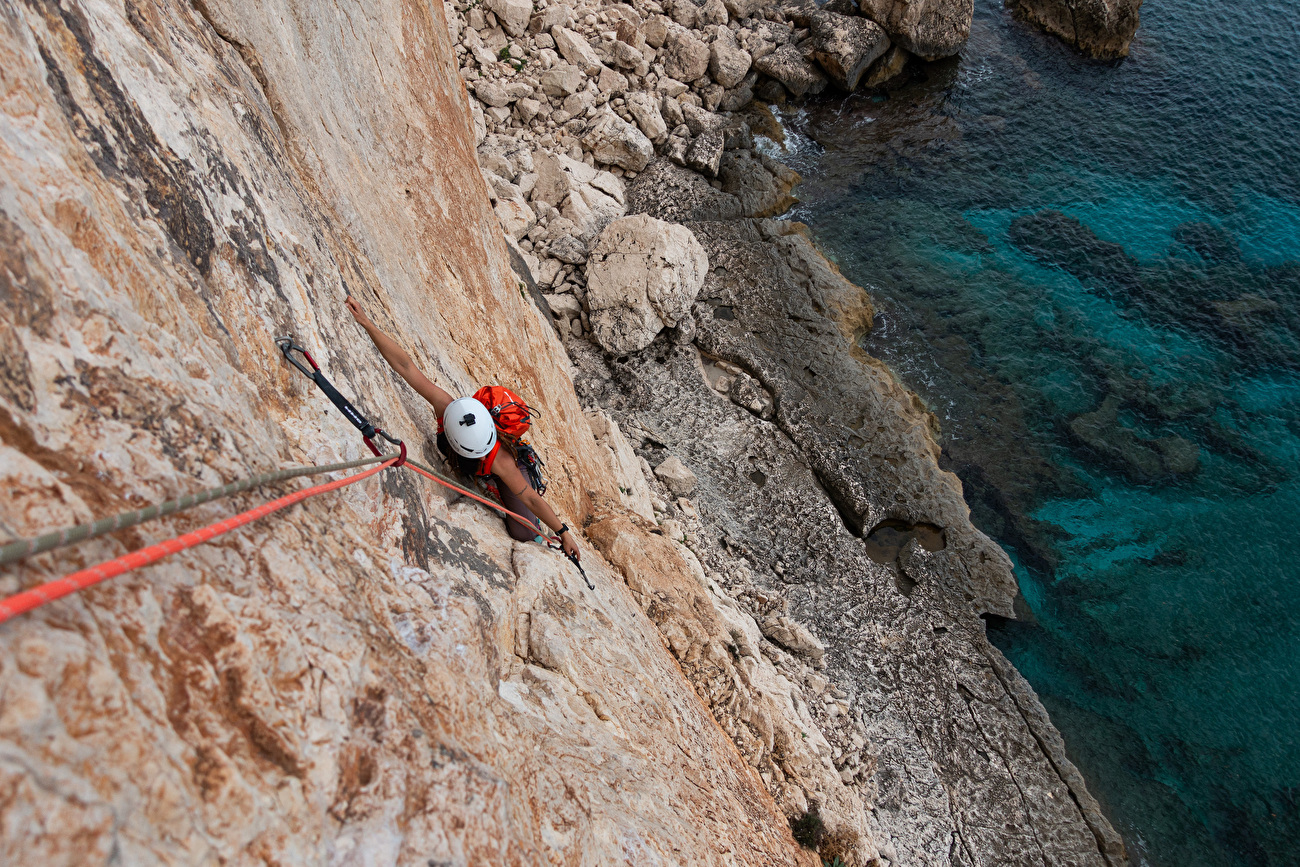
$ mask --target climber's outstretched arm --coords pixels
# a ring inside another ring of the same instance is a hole
[[[564,524],[546,500],[527,483],[511,456],[503,451],[493,464],[492,471],[515,497],[519,498],[547,527],[558,533]],[[571,530],[566,530],[560,537],[563,549],[567,554],[578,556],[579,552],[575,536]]]
[[[409,354],[392,339],[375,325],[361,309],[357,301],[349,296],[345,303],[356,321],[364,328],[382,355],[392,368],[407,381],[410,386],[433,406],[440,418],[448,405],[453,399],[451,395],[427,378],[415,365]]]

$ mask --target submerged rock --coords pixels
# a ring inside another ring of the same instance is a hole
[[[1008,0],[1008,5],[1021,17],[1034,23],[1088,55],[1101,59],[1114,59],[1128,56],[1131,42],[1140,23],[1139,12],[1142,0]]]
[[[1199,467],[1199,446],[1179,436],[1146,438],[1119,420],[1120,398],[1115,395],[1108,395],[1099,408],[1092,412],[1075,417],[1069,424],[1069,431],[1074,438],[1106,462],[1119,468],[1133,481],[1146,484],[1167,477],[1194,473]]]

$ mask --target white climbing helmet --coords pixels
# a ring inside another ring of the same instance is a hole
[[[493,418],[483,403],[472,397],[464,397],[452,401],[447,407],[443,414],[444,432],[452,448],[463,457],[476,459],[486,457],[497,443],[497,433]]]

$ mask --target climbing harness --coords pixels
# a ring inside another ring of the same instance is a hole
[[[138,510],[0,545],[0,565],[143,523],[269,483],[381,463],[363,472],[301,490],[208,526],[70,574],[0,600],[0,623],[47,603],[200,544],[310,498],[357,483],[390,468],[405,466],[448,488],[488,506],[537,533],[550,548],[561,551],[576,567],[590,590],[595,589],[576,556],[564,551],[559,537],[543,533],[539,522],[531,522],[519,515],[446,480],[431,469],[408,459],[405,443],[371,424],[326,378],[307,350],[287,336],[274,340],[286,360],[315,383],[327,397],[359,431],[374,457],[329,465],[296,467],[265,473]],[[536,412],[519,401],[509,404],[508,424],[518,430],[522,413],[522,433]],[[398,455],[384,454],[373,440],[378,436],[399,447]],[[540,469],[541,461],[526,443],[521,443]],[[291,355],[298,351],[311,367],[304,366]],[[505,388],[493,387],[518,400]]]

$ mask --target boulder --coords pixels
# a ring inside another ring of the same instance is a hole
[[[553,314],[566,320],[579,317],[583,311],[581,303],[571,294],[549,294],[544,296]]]
[[[565,27],[556,26],[551,29],[551,34],[555,41],[557,50],[566,60],[580,68],[589,75],[597,75],[603,65],[598,56],[582,35]]]
[[[701,12],[700,7],[692,0],[669,0],[664,5],[665,10],[674,23],[688,30],[694,30],[701,26],[700,16]]]
[[[630,44],[619,40],[614,43],[610,50],[613,62],[621,68],[634,70],[649,67],[641,50]]]
[[[651,17],[646,23],[642,31],[642,35],[648,45],[656,49],[663,46],[672,27],[672,21],[666,16],[659,14]]]
[[[796,97],[819,93],[825,88],[827,81],[826,77],[807,61],[794,45],[782,45],[770,53],[754,61],[754,68],[779,82]]]
[[[694,138],[685,154],[686,164],[698,171],[711,177],[717,177],[724,150],[724,134],[719,130],[710,130]]]
[[[522,122],[526,124],[530,123],[541,111],[542,105],[538,100],[530,98],[525,98],[518,101],[516,109]]]
[[[529,30],[535,33],[549,32],[554,26],[569,27],[573,22],[570,8],[561,4],[554,4],[533,16],[529,25]]]
[[[475,86],[475,96],[484,104],[491,107],[497,107],[506,106],[514,100],[508,91],[500,84],[488,81],[479,81]]]
[[[476,100],[470,100],[470,112],[473,129],[475,145],[480,145],[486,137],[487,131],[485,118],[481,104]]]
[[[761,3],[757,0],[723,0],[725,7],[732,18],[739,21],[743,21],[755,15]]]
[[[758,618],[757,623],[765,638],[793,653],[809,660],[814,666],[821,667],[825,652],[825,646],[803,625],[786,615],[779,614]]]
[[[564,235],[552,241],[547,249],[551,256],[563,263],[577,265],[585,263],[588,257],[586,247],[582,242],[570,235]]]
[[[695,81],[707,73],[710,61],[710,47],[684,28],[673,28],[663,44],[662,61],[665,74],[671,78],[684,82]]]
[[[909,56],[906,50],[896,45],[890,48],[868,71],[860,83],[865,88],[877,88],[896,78],[904,69]]]
[[[485,0],[484,6],[495,14],[503,30],[512,37],[518,37],[524,35],[528,30],[533,9],[531,0]]]
[[[626,208],[622,202],[586,183],[569,195],[561,211],[562,215],[576,226],[578,236],[586,243],[595,237],[614,220],[624,215]]]
[[[610,108],[604,108],[588,127],[581,140],[584,149],[591,152],[595,160],[603,164],[619,166],[625,170],[642,171],[654,156],[654,148],[649,139],[635,126],[621,119]]]
[[[661,143],[667,136],[668,130],[659,108],[659,100],[650,94],[643,92],[635,92],[627,96],[627,106],[642,132],[654,143]]]
[[[715,81],[724,88],[734,88],[743,81],[752,63],[749,53],[740,47],[731,31],[722,29],[711,45],[708,72]]]
[[[726,123],[726,119],[719,115],[688,103],[681,106],[683,120],[692,135],[699,135],[705,132],[722,128]]]
[[[621,354],[647,347],[665,326],[674,326],[688,314],[703,284],[708,267],[707,256],[691,229],[639,214],[613,221],[600,235],[587,264],[587,301],[592,329],[596,340],[607,351]]]
[[[596,173],[595,169],[561,154],[553,155],[540,152],[533,161],[538,177],[532,193],[533,201],[541,201],[558,208],[567,196],[594,180]]]
[[[974,0],[858,0],[861,14],[873,20],[883,28],[894,43],[927,60],[933,60],[956,54],[969,36],[974,8]],[[1067,5],[1062,1],[1056,5]]]
[[[1128,56],[1131,41],[1139,24],[1139,11],[1142,0],[1009,0],[1008,4],[1018,16],[1032,22],[1091,56],[1103,59],[1113,59]]]
[[[725,26],[729,19],[729,13],[723,0],[707,0],[699,9],[699,22],[700,26],[717,25]]]
[[[675,496],[680,497],[688,496],[694,492],[697,486],[697,479],[694,473],[676,456],[672,456],[655,468],[654,473]]]
[[[597,82],[598,91],[605,94],[622,94],[627,90],[629,83],[627,77],[618,72],[606,67],[600,70]]]
[[[855,90],[864,73],[890,46],[889,38],[879,25],[867,18],[847,16],[829,12],[820,12],[811,18],[812,57],[838,86],[850,92]]]
[[[586,78],[582,70],[575,66],[568,64],[558,64],[542,73],[540,80],[541,89],[546,96],[566,97],[576,92],[585,85]]]
[[[618,177],[607,171],[599,171],[590,183],[596,189],[613,198],[621,204],[625,202],[625,189],[623,183]]]

